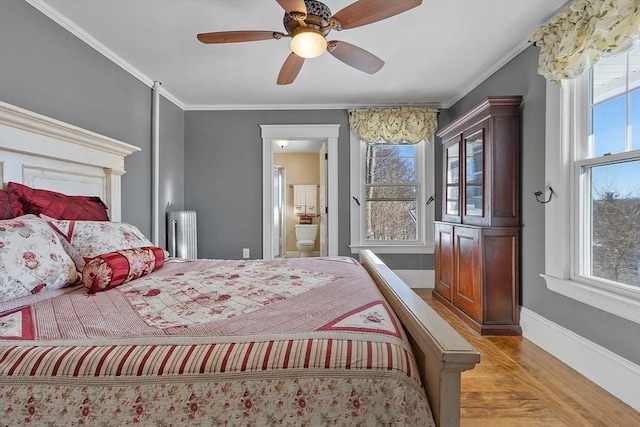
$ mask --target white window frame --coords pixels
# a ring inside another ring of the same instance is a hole
[[[541,274],[550,290],[636,323],[640,323],[640,289],[622,285],[604,280],[596,280],[580,275],[580,195],[580,167],[586,163],[578,158],[580,152],[579,141],[585,141],[588,118],[588,99],[589,73],[585,73],[576,80],[563,80],[561,86],[547,81],[546,97],[545,176],[548,187],[552,187],[556,195],[550,203],[545,204],[545,273]],[[628,157],[628,153],[608,156],[608,162]]]
[[[433,140],[421,142],[416,148],[416,163],[415,168],[418,191],[416,205],[421,211],[418,216],[421,222],[417,226],[418,235],[416,241],[398,243],[400,242],[379,241],[373,242],[365,240],[364,223],[365,177],[364,169],[365,165],[366,143],[361,140],[351,131],[350,138],[350,245],[352,254],[357,254],[360,250],[369,249],[376,253],[391,254],[434,254],[434,228],[435,200],[426,203],[434,193],[435,186],[434,159],[434,144]],[[359,206],[354,197],[361,202]]]

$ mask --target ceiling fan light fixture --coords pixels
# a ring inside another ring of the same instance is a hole
[[[308,28],[301,28],[296,32],[291,41],[291,50],[298,56],[306,59],[318,57],[326,50],[327,42],[325,38],[318,30],[306,27]]]

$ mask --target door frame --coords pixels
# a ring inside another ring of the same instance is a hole
[[[309,138],[326,140],[328,151],[327,180],[327,200],[328,208],[327,223],[328,245],[328,256],[338,256],[338,148],[339,124],[328,124],[284,125],[260,125],[261,130],[263,159],[263,249],[262,258],[268,260],[273,258],[272,244],[273,240],[273,187],[272,183],[273,159],[273,145],[275,139],[302,139]]]

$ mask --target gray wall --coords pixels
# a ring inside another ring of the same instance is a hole
[[[140,147],[143,151],[132,154],[125,161],[126,173],[123,177],[122,220],[136,225],[145,235],[150,236],[150,182],[151,89],[24,1],[1,0],[0,8],[0,100]],[[182,177],[183,111],[164,100],[162,117],[166,124],[161,131],[167,132],[160,138],[169,158],[160,155],[165,174],[174,182],[171,192],[163,191],[163,204],[172,201],[181,205],[183,198]]]
[[[349,242],[349,140],[348,114],[346,110],[302,110],[298,111],[186,111],[185,119],[185,208],[198,211],[198,256],[202,258],[221,258],[236,259],[241,258],[243,248],[250,248],[251,258],[262,258],[262,151],[261,124],[339,124],[338,155],[338,191],[339,205],[338,209],[339,235],[338,249],[340,255],[350,255]]]
[[[548,290],[545,282],[539,275],[544,272],[545,245],[544,238],[544,205],[536,202],[533,192],[545,189],[545,79],[536,73],[539,49],[530,47],[450,108],[445,114],[441,114],[441,124],[445,124],[475,105],[486,95],[522,95],[522,173],[522,225],[521,302],[524,307],[592,341],[635,363],[640,364],[639,325]]]

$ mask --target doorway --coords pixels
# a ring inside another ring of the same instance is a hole
[[[275,140],[284,139],[290,141],[299,140],[324,141],[327,157],[326,166],[326,190],[321,190],[321,194],[325,194],[326,207],[321,218],[324,236],[319,236],[321,244],[325,247],[322,252],[329,256],[338,256],[338,233],[337,212],[338,190],[337,186],[338,180],[338,173],[337,161],[339,124],[330,125],[260,125],[262,134],[263,154],[263,259],[273,259],[275,254],[274,249],[274,201],[273,170],[274,164],[273,159]]]

